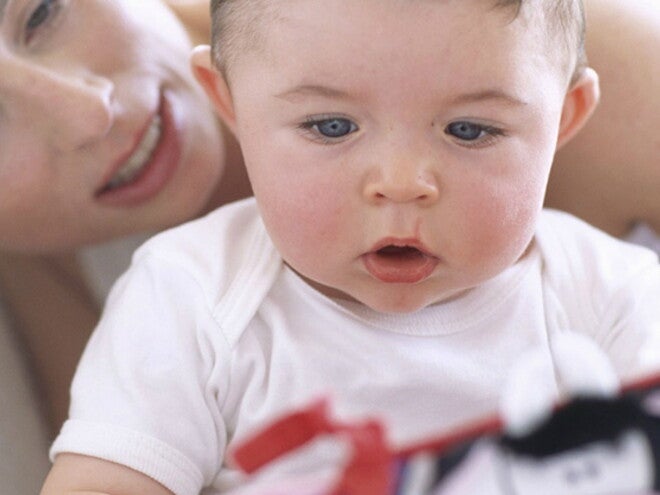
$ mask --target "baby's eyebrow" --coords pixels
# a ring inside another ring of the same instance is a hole
[[[307,96],[317,96],[336,99],[354,99],[351,95],[345,91],[338,89],[326,86],[311,84],[303,84],[287,90],[281,93],[275,95],[275,97],[292,102],[298,101]]]
[[[529,104],[527,102],[513,95],[498,89],[488,89],[484,90],[461,94],[449,98],[449,105],[455,105],[484,102],[489,100],[498,101],[509,106],[525,106]]]
[[[498,89],[486,89],[452,96],[448,100],[448,104],[455,105],[484,102],[490,100],[502,103],[508,106],[527,106],[527,102],[505,91]],[[354,96],[342,90],[326,86],[314,84],[302,84],[275,95],[275,97],[292,102],[296,102],[305,97],[322,97],[336,99],[354,99]]]

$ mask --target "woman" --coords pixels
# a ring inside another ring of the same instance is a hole
[[[5,254],[0,282],[12,317],[21,325],[27,347],[41,364],[58,353],[58,342],[69,342],[66,351],[75,362],[85,338],[72,328],[87,328],[97,317],[101,290],[96,290],[96,300],[89,295],[77,261],[71,257],[75,248],[132,234],[154,232],[192,217],[215,205],[249,193],[236,146],[221,130],[189,70],[188,60],[191,44],[182,22],[172,14],[178,12],[194,22],[193,2],[177,2],[173,11],[162,0],[38,0],[9,0],[4,9],[0,54],[0,107],[2,111],[0,164],[0,250]],[[47,393],[67,386],[73,363],[60,379],[59,374],[44,376]],[[56,404],[54,426],[64,416],[66,408]],[[47,311],[34,312],[34,308],[58,308],[51,317]],[[36,257],[13,256],[7,253],[39,253]],[[56,343],[44,340],[46,334],[58,334]],[[196,1],[197,11],[207,8],[204,1]],[[71,323],[78,318],[85,318],[83,327]],[[53,326],[53,332],[41,331],[42,325]],[[69,303],[80,306],[62,311]],[[224,180],[218,182],[224,167]],[[124,268],[127,257],[118,266]],[[54,396],[65,397],[60,390]]]
[[[140,240],[122,238],[130,234],[146,235],[195,216],[216,205],[249,193],[234,141],[225,137],[189,70],[188,59],[192,45],[182,19],[191,25],[190,37],[200,42],[204,37],[206,2],[178,2],[170,7],[160,0],[0,0],[0,301],[3,305],[0,324],[0,398],[0,478],[7,493],[37,493],[47,467],[46,444],[66,414],[68,383],[84,343],[97,318],[106,287],[126,265],[130,251]],[[29,375],[22,369],[17,348],[25,350],[34,364],[33,373],[47,422],[40,421]],[[120,242],[91,251],[80,246],[121,238]]]
[[[80,352],[97,318],[106,290],[126,265],[131,249],[147,235],[190,218],[249,192],[236,145],[218,125],[190,73],[187,60],[192,41],[204,42],[208,31],[207,0],[0,0],[0,251],[0,291],[6,315],[5,336],[10,322],[21,341],[7,343],[7,348],[23,347],[30,357],[47,420],[46,431],[55,432],[66,415],[68,384]],[[626,176],[646,175],[646,184],[658,179],[657,138],[652,130],[642,142],[634,126],[653,130],[660,96],[651,81],[615,70],[620,60],[609,61],[610,53],[629,39],[628,58],[659,73],[660,63],[656,55],[660,25],[660,6],[652,0],[643,9],[618,0],[588,0],[590,27],[589,51],[596,67],[603,75],[604,96],[599,120],[560,155],[549,198],[553,206],[569,209],[617,235],[626,235],[626,228],[640,219],[660,229],[660,202],[655,194],[649,202],[655,209],[629,209],[625,206],[639,193],[633,180],[607,199],[626,213],[618,229],[601,216],[599,185],[586,177],[605,157],[601,151],[611,140],[600,138],[602,129],[614,129],[622,149],[636,143],[635,160],[625,164]],[[35,493],[43,469],[26,448],[3,465],[18,481],[14,493]],[[45,446],[43,425],[23,407],[23,437]],[[0,396],[27,402],[25,391],[18,397],[16,384],[28,380],[15,365],[10,369],[19,376],[3,374],[13,379]],[[636,45],[645,40],[651,47],[641,53]],[[607,161],[609,167],[621,171],[622,163]],[[610,25],[607,14],[616,11],[616,23]],[[640,21],[650,24],[648,30],[639,30]],[[33,472],[16,476],[29,466]],[[100,242],[98,248],[81,247]],[[620,115],[614,123],[608,115]],[[588,183],[591,187],[568,187]]]

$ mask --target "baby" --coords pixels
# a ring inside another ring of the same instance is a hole
[[[542,386],[562,392],[554,371],[553,342],[568,331],[590,337],[608,356],[620,379],[629,379],[656,365],[660,330],[660,264],[652,252],[620,242],[563,213],[541,210],[553,153],[581,128],[598,102],[598,76],[584,64],[582,11],[578,0],[213,0],[213,48],[199,48],[193,55],[193,68],[220,116],[239,139],[255,196],[152,239],[135,254],[131,269],[117,282],[73,381],[71,413],[50,453],[56,460],[42,495],[73,493],[211,495],[247,488],[226,453],[255,429],[288,410],[326,395],[341,420],[381,417],[395,446],[418,440],[494,411],[511,362],[530,348],[541,349]],[[289,469],[324,475],[334,453],[315,448]]]

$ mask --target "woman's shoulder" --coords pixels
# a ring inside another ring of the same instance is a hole
[[[548,188],[547,206],[568,211],[619,237],[624,237],[637,222],[644,222],[660,232],[660,202],[657,197],[660,186],[660,168],[658,162],[660,142],[653,130],[657,127],[660,104],[660,94],[657,90],[657,82],[660,77],[660,3],[656,0],[641,0],[633,2],[623,2],[619,0],[586,0],[587,32],[586,46],[589,63],[600,75],[601,97],[600,103],[593,116],[582,131],[557,153]]]

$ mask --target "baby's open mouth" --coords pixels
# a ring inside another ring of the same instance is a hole
[[[430,276],[439,262],[438,258],[414,246],[390,244],[369,252],[362,256],[362,260],[366,269],[373,277],[382,282],[389,283],[403,283],[410,284],[419,282]]]
[[[403,246],[389,245],[377,250],[376,253],[379,256],[394,259],[398,258],[402,260],[419,258],[425,256],[419,249],[411,246]]]

